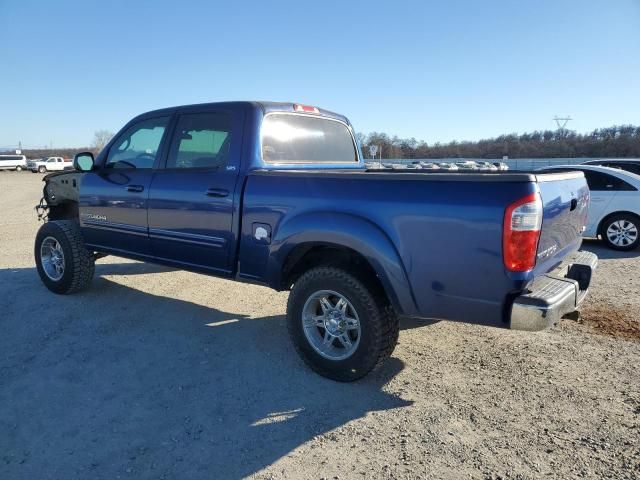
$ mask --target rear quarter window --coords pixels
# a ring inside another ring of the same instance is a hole
[[[589,188],[593,191],[632,191],[637,190],[633,186],[618,177],[600,172],[584,170],[584,172]]]
[[[278,163],[354,163],[358,161],[357,152],[352,134],[346,124],[326,117],[317,117],[299,114],[273,113],[265,116],[263,120],[261,134],[262,157],[265,162]]]

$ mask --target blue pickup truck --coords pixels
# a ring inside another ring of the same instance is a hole
[[[176,107],[149,112],[132,119],[97,156],[83,152],[74,159],[75,171],[47,175],[40,207],[47,221],[40,228],[35,243],[35,260],[40,277],[48,289],[60,295],[79,291],[90,285],[96,258],[110,254],[290,291],[287,309],[288,329],[295,348],[306,363],[319,374],[341,381],[357,380],[384,362],[396,345],[401,317],[455,320],[528,331],[546,328],[563,316],[575,312],[587,293],[597,256],[579,250],[589,202],[589,191],[582,173],[472,172],[450,173],[366,170],[351,125],[344,116],[306,105],[264,102],[228,102]]]

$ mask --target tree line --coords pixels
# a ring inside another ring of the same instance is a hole
[[[383,159],[467,158],[490,159],[500,159],[504,156],[511,158],[617,158],[640,158],[640,126],[624,125],[598,129],[588,133],[580,134],[570,130],[548,130],[529,133],[503,135],[493,138],[476,141],[454,141],[447,143],[435,143],[430,145],[414,138],[401,138],[378,132],[368,134],[358,133],[357,138],[365,159],[371,158],[369,146],[376,145]],[[96,131],[91,147],[77,148],[41,149],[24,149],[23,154],[30,158],[40,158],[48,156],[62,156],[69,159],[79,152],[90,150],[96,155],[114,134],[105,130]]]
[[[640,126],[622,125],[597,129],[583,135],[571,130],[549,130],[518,134],[507,134],[493,138],[476,141],[454,141],[447,143],[435,143],[430,145],[414,138],[401,138],[378,132],[373,132],[367,135],[358,132],[357,137],[365,159],[371,158],[369,147],[375,144],[378,148],[378,156],[382,155],[383,159],[466,158],[500,159],[504,156],[511,158],[580,158],[623,157],[640,158]]]
[[[91,147],[71,148],[57,148],[53,149],[49,148],[33,149],[22,149],[22,154],[26,156],[29,159],[37,159],[55,156],[57,157],[72,158],[78,153],[89,151],[93,153],[95,157],[111,139],[114,135],[113,133],[107,130],[99,130],[94,133],[94,138]],[[15,152],[13,151],[0,152],[1,153],[12,154]]]

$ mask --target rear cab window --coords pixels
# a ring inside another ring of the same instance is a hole
[[[261,136],[261,148],[263,161],[270,163],[299,164],[306,163],[326,163],[341,164],[358,163],[358,157],[354,138],[347,124],[335,119],[320,116],[281,112],[273,112],[265,115],[262,125]]]

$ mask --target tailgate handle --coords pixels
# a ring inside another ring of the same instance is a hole
[[[136,192],[138,193],[143,191],[144,189],[145,188],[141,185],[128,185],[124,188],[128,191],[131,192]]]
[[[570,211],[576,210],[578,202],[576,198],[572,198],[570,204]]]

